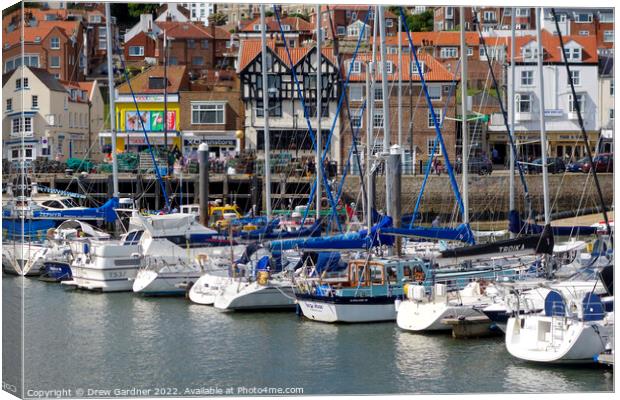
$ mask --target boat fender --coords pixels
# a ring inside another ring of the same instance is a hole
[[[269,279],[269,272],[267,271],[258,271],[257,281],[259,285],[263,285],[263,286],[267,284]]]
[[[85,254],[89,254],[89,247],[88,243],[84,243],[83,246],[83,253]]]
[[[409,283],[405,283],[403,286],[403,292],[405,295],[405,297],[411,299],[409,296],[409,288],[410,284]]]
[[[401,300],[400,299],[396,299],[394,304],[395,306],[395,311],[398,312],[399,307],[401,303]]]

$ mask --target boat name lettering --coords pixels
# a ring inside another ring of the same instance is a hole
[[[500,246],[499,247],[499,252],[502,253],[508,252],[521,251],[525,249],[525,245],[523,244],[519,244],[521,245]]]

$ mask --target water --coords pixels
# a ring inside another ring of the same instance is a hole
[[[195,305],[182,298],[146,298],[128,293],[100,294],[66,289],[59,285],[23,278],[25,298],[25,331],[24,344],[25,390],[72,389],[104,389],[150,389],[153,396],[155,388],[165,389],[163,393],[180,395],[187,394],[186,389],[217,388],[222,389],[244,387],[302,387],[304,394],[535,392],[613,391],[613,374],[598,367],[556,367],[531,365],[512,358],[505,349],[503,339],[456,340],[447,335],[418,335],[400,331],[394,323],[331,325],[302,320],[292,312],[264,313],[222,313],[211,307]],[[3,280],[5,335],[11,323],[6,313],[18,309],[22,278],[5,276]],[[11,368],[19,343],[11,344],[4,339],[4,381],[16,375]]]

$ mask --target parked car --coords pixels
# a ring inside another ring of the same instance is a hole
[[[602,153],[597,156],[593,158],[593,163],[596,172],[613,172],[613,153]],[[591,171],[592,166],[589,162],[585,162],[582,166],[582,170],[585,174]]]
[[[468,159],[469,169],[469,173],[476,173],[482,175],[491,174],[493,169],[491,160],[487,157],[483,156],[473,156]],[[462,159],[459,158],[456,163],[455,168],[457,173],[462,173]]]
[[[569,172],[582,172],[582,168],[584,164],[588,161],[587,156],[576,161],[569,162],[566,166],[566,171]]]
[[[547,171],[552,174],[565,172],[566,168],[564,161],[560,158],[555,157],[547,158]],[[533,161],[529,164],[527,164],[527,173],[532,174],[542,173],[542,158],[538,158]]]

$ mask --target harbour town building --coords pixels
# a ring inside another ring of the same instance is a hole
[[[317,116],[316,103],[316,62],[317,52],[316,47],[288,48],[292,60],[291,64],[286,50],[282,44],[270,39],[267,44],[267,62],[269,106],[270,146],[272,154],[281,154],[299,159],[313,157],[315,153],[305,116],[309,116],[313,132],[316,128]],[[245,113],[245,149],[255,149],[260,159],[264,150],[264,137],[263,96],[261,42],[257,40],[243,40],[240,47],[238,72],[241,83],[241,97],[244,101]],[[323,48],[321,60],[322,74],[322,106],[321,131],[322,143],[326,143],[335,118],[339,92],[338,87],[338,66],[332,48]],[[333,130],[328,156],[331,161],[340,162],[340,124],[336,123]],[[306,108],[305,114],[298,89],[303,95]],[[294,69],[299,86],[293,76]]]
[[[27,67],[21,67],[3,76],[3,158],[8,160],[45,158],[63,161],[69,158],[83,158],[89,156],[97,156],[96,136],[103,126],[104,120],[104,105],[97,81],[81,82],[60,81],[43,69]],[[24,150],[20,151],[23,138]]]
[[[571,77],[578,97],[573,98],[558,36],[543,29],[542,38],[544,69],[544,85],[545,97],[544,112],[548,143],[546,143],[547,152],[550,156],[580,158],[586,153],[581,140],[581,132],[578,120],[576,103],[579,107],[592,152],[595,150],[600,130],[600,116],[597,44],[595,36],[586,36],[572,35],[564,37],[565,55],[570,65]],[[539,112],[541,106],[537,88],[541,82],[537,66],[538,51],[535,36],[525,35],[516,38],[516,66],[514,87],[515,95],[515,139],[521,144],[519,148],[524,159],[539,157],[541,153]],[[489,126],[490,140],[498,146],[503,145],[508,146],[508,139],[504,123],[500,113],[492,114]],[[511,75],[508,74],[507,87],[512,87]]]

